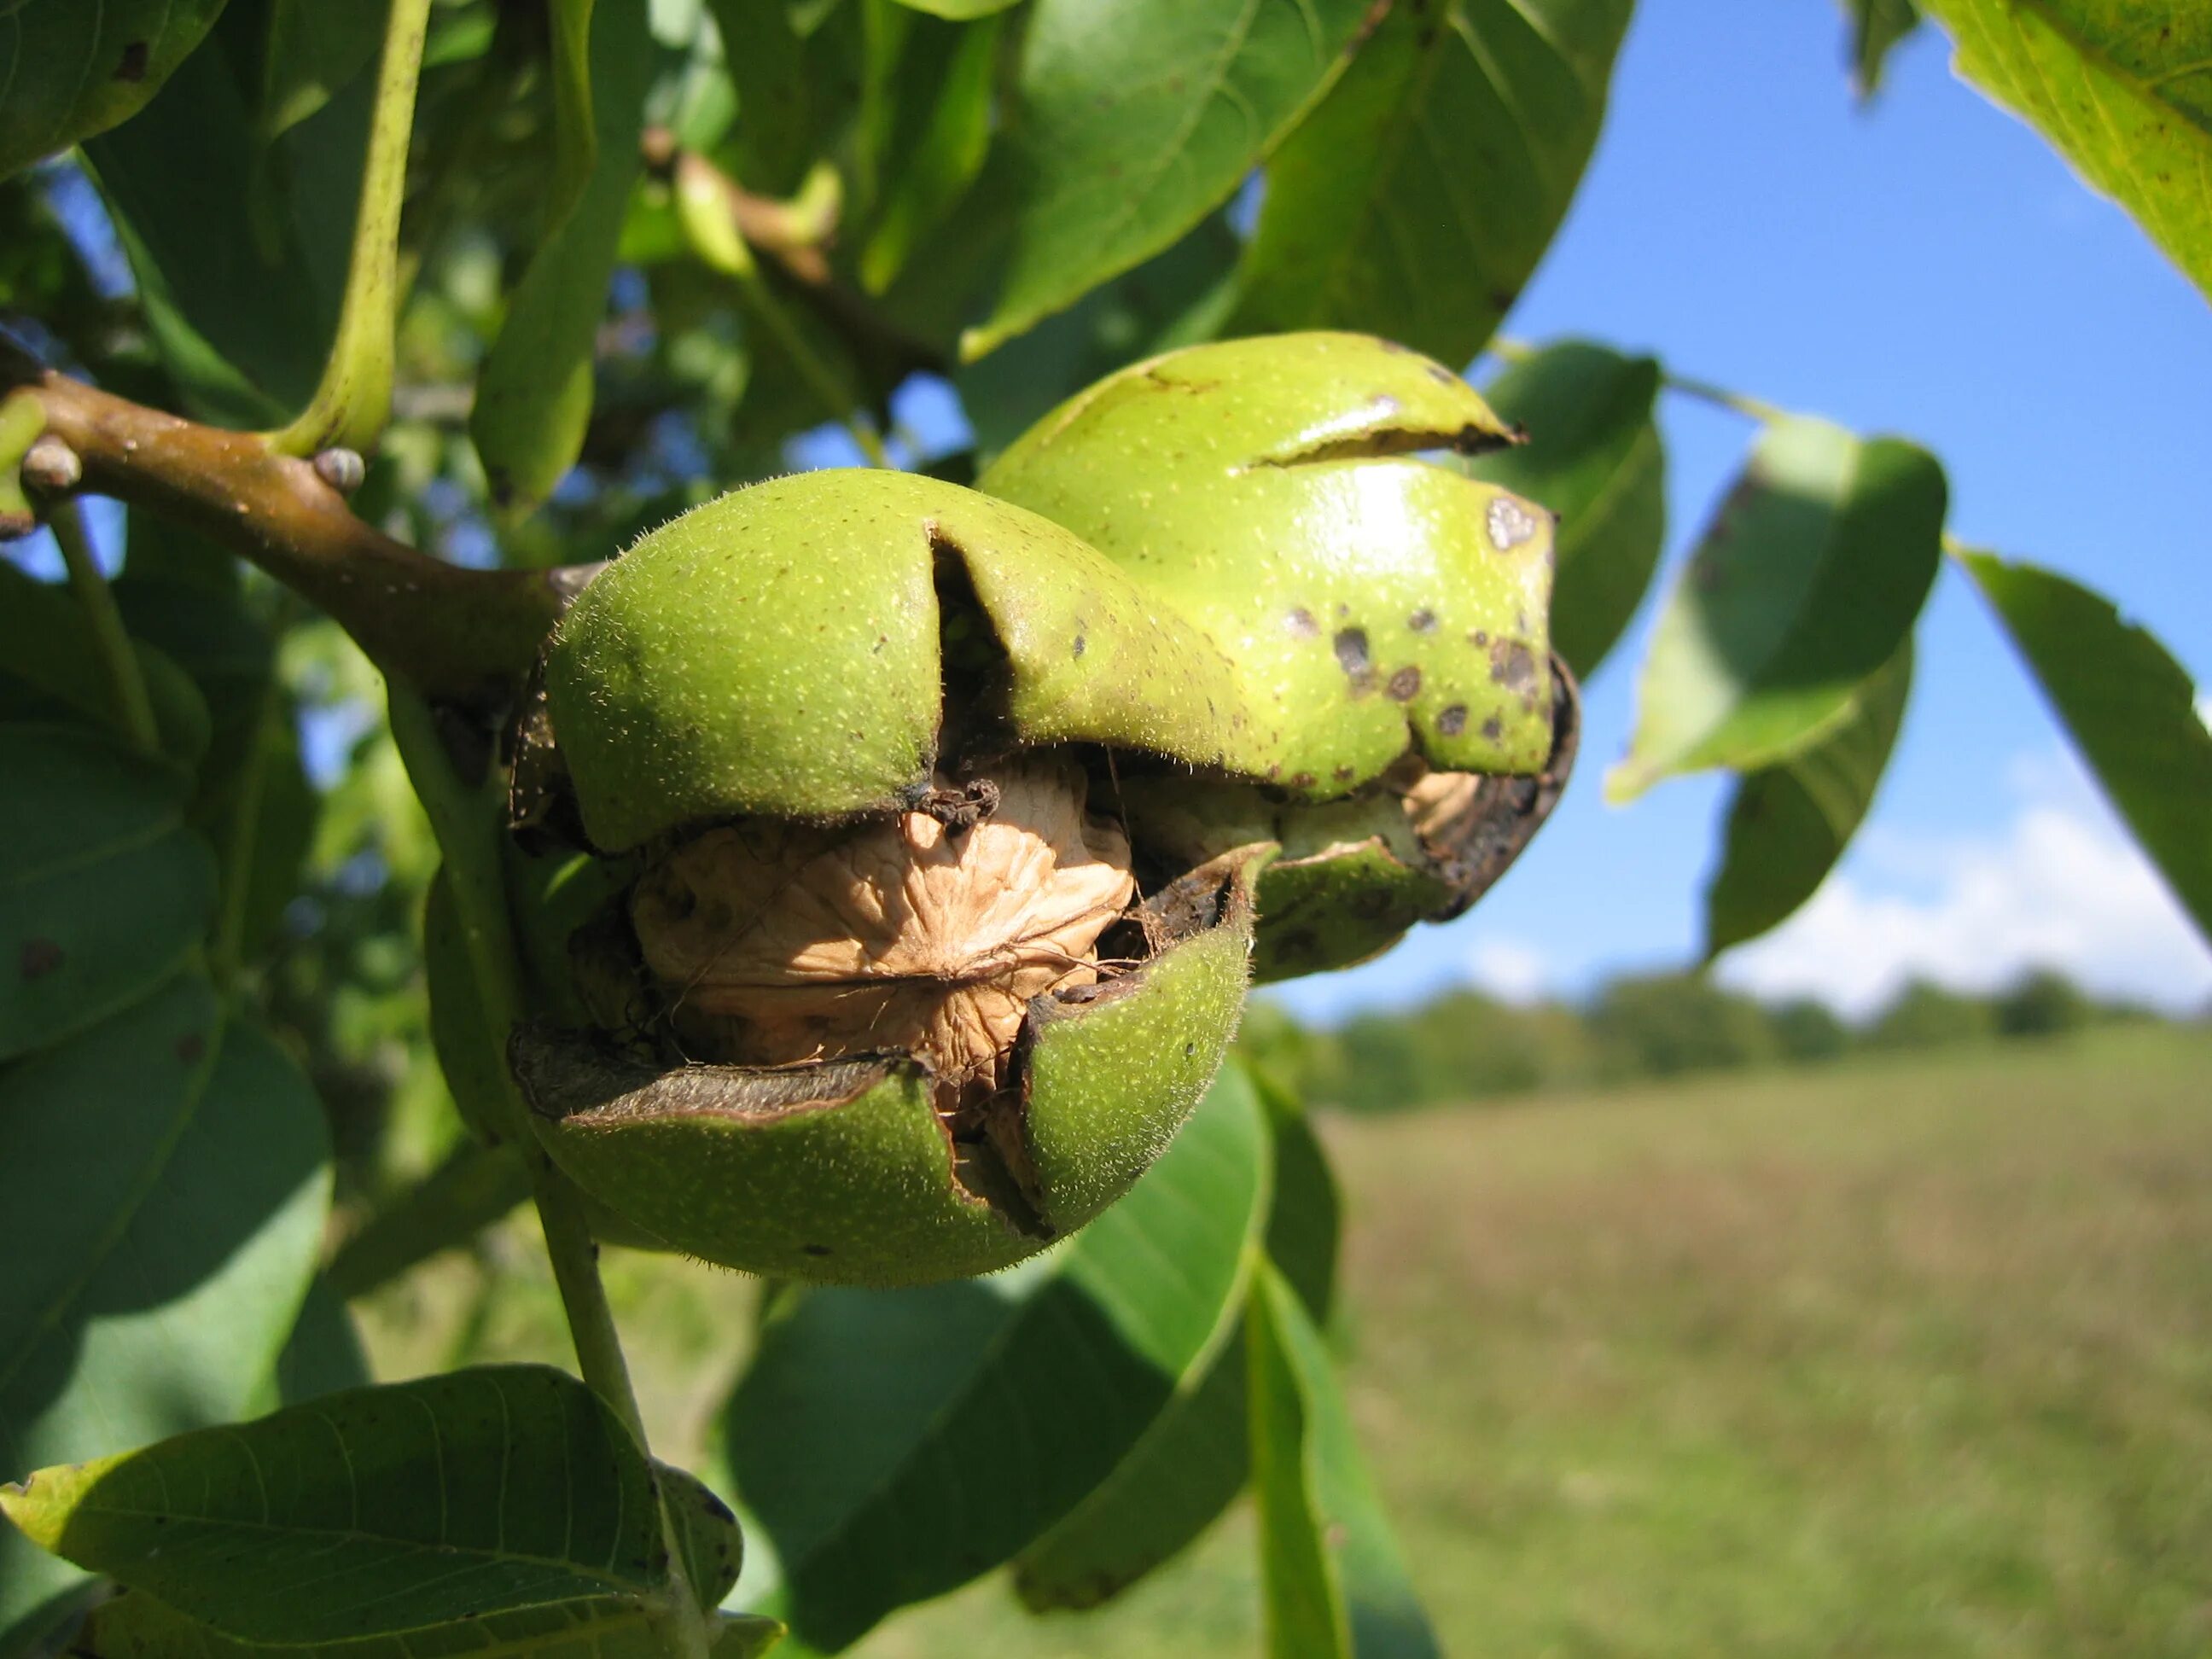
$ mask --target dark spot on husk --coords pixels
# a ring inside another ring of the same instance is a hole
[[[1074,638],[1072,647],[1072,654],[1073,658],[1079,659],[1084,655],[1087,642],[1085,635],[1079,634]]]
[[[1502,738],[1503,724],[1500,716],[1492,715],[1484,721],[1480,729],[1481,735],[1486,740],[1495,742]]]
[[[1371,661],[1367,635],[1364,629],[1356,627],[1340,629],[1334,637],[1333,648],[1340,666],[1347,675],[1357,678],[1371,673]]]
[[[1419,690],[1422,677],[1419,666],[1407,665],[1394,672],[1386,685],[1386,695],[1393,700],[1402,702],[1410,701]]]
[[[1468,642],[1478,648],[1487,648],[1490,643],[1490,636],[1487,631],[1482,629],[1476,629],[1470,631],[1468,636]]]
[[[149,43],[142,39],[130,41],[125,47],[113,76],[117,81],[132,83],[143,82],[148,70],[149,57]]]
[[[20,974],[24,980],[34,980],[61,968],[65,958],[64,951],[58,943],[49,938],[39,937],[27,941],[21,947],[19,961]]]
[[[1464,704],[1452,704],[1441,711],[1437,720],[1437,729],[1440,735],[1456,738],[1464,730],[1468,712]]]
[[[1526,644],[1516,639],[1499,639],[1491,648],[1491,678],[1494,683],[1513,692],[1524,693],[1533,690],[1537,683],[1538,670],[1534,657]]]
[[[1336,781],[1340,782],[1350,781],[1355,775],[1355,768],[1349,764],[1340,764],[1334,768],[1334,775]]]
[[[1290,633],[1301,637],[1312,637],[1317,635],[1320,630],[1318,623],[1310,611],[1301,606],[1289,611],[1284,621]]]
[[[810,1243],[801,1245],[803,1253],[811,1257],[826,1257],[833,1254],[831,1248],[823,1244]]]
[[[1316,775],[1309,771],[1301,771],[1292,776],[1290,781],[1292,787],[1301,789],[1312,788],[1318,781]]]
[[[1414,633],[1424,634],[1433,632],[1437,625],[1437,617],[1431,610],[1422,608],[1413,612],[1408,619],[1408,626]]]

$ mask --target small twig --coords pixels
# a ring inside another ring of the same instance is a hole
[[[732,278],[747,308],[780,345],[830,417],[842,423],[872,466],[884,467],[890,464],[880,438],[869,422],[854,413],[860,401],[859,394],[812,349],[765,279],[735,214],[731,182],[710,161],[693,152],[684,152],[675,157],[672,177],[679,218],[694,252],[709,267]]]
[[[228,987],[237,978],[244,958],[246,913],[257,854],[260,852],[259,820],[264,793],[270,731],[284,703],[273,664],[258,699],[249,743],[233,799],[222,882],[222,907],[208,947],[210,972],[218,986]]]
[[[1660,381],[1668,390],[1729,410],[1765,424],[1790,418],[1790,412],[1778,405],[1703,380],[1662,369]],[[1489,352],[1509,364],[1523,363],[1540,355],[1540,349],[1527,342],[1507,337],[1496,337],[1488,344]]]
[[[1779,406],[1699,379],[1664,372],[1661,382],[1670,391],[1719,406],[1765,424],[1790,419],[1790,413]]]
[[[428,705],[405,688],[393,687],[390,701],[391,728],[403,762],[433,829],[475,984],[483,1026],[477,1037],[493,1045],[502,1086],[507,1133],[527,1164],[546,1247],[570,1331],[581,1376],[646,1450],[648,1443],[617,1332],[598,1270],[598,1253],[578,1193],[539,1145],[507,1057],[507,1040],[525,1013],[518,954],[499,857],[496,791],[462,779],[452,761]],[[690,1588],[678,1532],[664,1497],[660,1508],[664,1544],[669,1555],[669,1583],[649,1615],[669,1659],[708,1659],[709,1628]]]
[[[226,431],[146,408],[46,369],[5,341],[0,341],[0,385],[28,387],[41,406],[45,429],[81,458],[84,491],[110,495],[200,533],[254,563],[340,623],[380,668],[434,696],[473,701],[497,694],[525,677],[563,605],[560,572],[464,569],[424,556],[361,521],[308,461],[274,453],[258,434]]]
[[[64,557],[72,589],[87,614],[113,701],[118,724],[137,748],[149,756],[160,753],[161,738],[145,680],[111,591],[90,547],[79,503],[65,497],[51,506],[46,520]]]
[[[389,417],[394,371],[398,234],[409,147],[431,0],[393,0],[389,9],[346,281],[337,330],[319,385],[307,408],[289,425],[267,436],[270,445],[282,453],[306,457],[332,445],[363,451],[371,450]]]

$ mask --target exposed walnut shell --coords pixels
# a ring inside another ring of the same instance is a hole
[[[857,1054],[904,1052],[921,1059],[945,1085],[997,1084],[1031,998],[1097,979],[1096,941],[1134,896],[1127,842],[1119,827],[1086,815],[1082,773],[1064,764],[1028,762],[998,774],[998,802],[981,821],[960,828],[964,815],[914,811],[855,828],[823,830],[750,821],[708,831],[676,848],[639,882],[631,915],[647,968],[668,994],[675,1030],[696,1058],[759,1065],[793,1064]]]

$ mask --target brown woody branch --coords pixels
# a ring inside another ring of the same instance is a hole
[[[44,409],[46,435],[66,445],[82,461],[81,490],[112,496],[194,531],[255,564],[338,621],[378,665],[434,697],[482,703],[504,696],[525,677],[574,584],[559,571],[474,570],[447,564],[387,537],[356,516],[311,462],[276,455],[258,435],[223,430],[146,408],[45,368],[15,346],[0,340],[0,394],[18,386],[33,390]]]

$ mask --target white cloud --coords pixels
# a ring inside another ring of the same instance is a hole
[[[2197,1010],[2212,998],[2212,955],[2158,876],[2070,759],[2027,758],[2013,766],[2011,781],[2022,803],[2002,836],[1904,839],[1893,834],[1870,835],[1801,912],[1775,933],[1728,954],[1720,970],[1727,981],[1764,997],[1813,995],[1855,1017],[1875,1010],[1915,975],[1963,990],[1992,990],[2034,966],[2055,966],[2099,993],[2144,1000],[2176,1011]]]
[[[1506,1002],[1528,1004],[1540,998],[1549,987],[1552,976],[1551,964],[1542,951],[1518,939],[1492,936],[1478,939],[1467,961],[1467,978],[1477,988]]]

